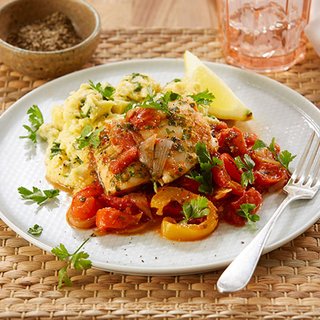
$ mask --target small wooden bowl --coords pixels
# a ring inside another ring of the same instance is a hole
[[[83,0],[16,0],[4,6],[0,9],[0,58],[4,64],[22,73],[39,79],[52,78],[77,70],[89,60],[96,48],[99,42],[99,36],[101,27],[100,18],[98,14],[94,8]],[[7,36],[12,32],[18,29],[19,26],[29,24],[36,20],[43,18],[57,11],[64,13],[71,21],[76,32],[83,40],[75,46],[66,49],[53,51],[34,51],[22,49],[6,42]]]

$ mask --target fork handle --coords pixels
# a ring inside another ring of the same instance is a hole
[[[250,280],[253,274],[260,257],[263,249],[272,229],[273,226],[285,207],[292,201],[299,197],[288,195],[274,213],[268,222],[254,238],[244,249],[233,261],[226,269],[222,274],[218,280],[217,287],[219,292],[234,292],[240,290],[245,287]]]

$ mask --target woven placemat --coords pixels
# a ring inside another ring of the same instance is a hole
[[[302,235],[284,246],[262,257],[251,281],[245,290],[232,294],[219,294],[216,289],[216,282],[221,272],[182,276],[133,276],[110,273],[93,269],[82,272],[71,270],[73,286],[57,290],[57,271],[63,265],[55,257],[30,244],[18,236],[0,221],[0,237],[2,241],[0,248],[0,318],[15,319],[27,318],[58,319],[223,319],[320,319],[320,220]],[[103,33],[100,45],[92,60],[86,67],[112,61],[135,58],[172,57],[181,57],[186,48],[204,59],[214,61],[223,61],[219,42],[215,31],[209,30],[133,29],[131,30],[111,30]],[[270,75],[272,77],[298,91],[318,106],[320,106],[320,60],[309,46],[306,59],[289,71]],[[0,111],[2,112],[21,96],[44,83],[17,73],[0,64]]]

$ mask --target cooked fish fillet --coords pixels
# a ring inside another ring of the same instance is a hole
[[[102,134],[102,141],[99,147],[94,153],[97,174],[107,193],[111,194],[133,188],[150,181],[155,181],[161,185],[169,183],[185,174],[197,164],[197,157],[194,146],[199,142],[205,143],[209,152],[214,152],[218,144],[211,134],[211,129],[205,117],[194,109],[194,102],[187,99],[182,101],[178,100],[169,103],[167,112],[148,108],[137,107],[129,111],[124,119],[117,119],[108,123]]]

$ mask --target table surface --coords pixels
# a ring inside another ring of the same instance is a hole
[[[129,0],[86,0],[96,8],[100,15],[103,29],[139,27],[170,27],[195,28],[193,27],[206,28],[217,27],[216,0]],[[0,6],[9,2],[13,0],[0,0]]]

